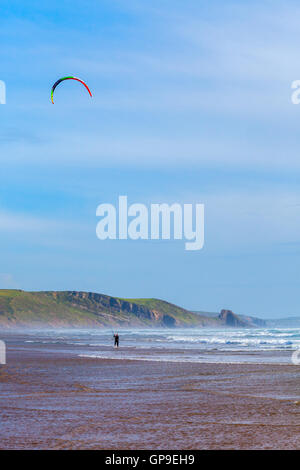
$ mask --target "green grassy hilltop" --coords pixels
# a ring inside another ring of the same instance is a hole
[[[109,326],[163,327],[222,326],[226,325],[226,318],[221,315],[212,316],[192,312],[162,300],[154,299],[124,299],[91,292],[67,291],[26,292],[21,290],[0,290],[0,327],[28,326],[75,327],[84,326],[88,327],[95,326],[103,327]],[[235,326],[248,326],[233,313],[235,321]]]

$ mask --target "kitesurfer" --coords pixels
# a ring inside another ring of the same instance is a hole
[[[119,347],[119,336],[117,332],[115,335],[114,333],[114,347],[117,348]]]

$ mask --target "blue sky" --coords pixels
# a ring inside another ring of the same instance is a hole
[[[90,290],[125,297],[160,297],[190,309],[215,311],[228,307],[239,313],[273,317],[299,314],[300,218],[300,178],[299,137],[300,107],[291,104],[291,81],[300,79],[299,44],[300,37],[299,24],[300,7],[295,1],[213,1],[209,2],[169,0],[151,1],[29,1],[2,0],[0,22],[0,77],[7,85],[7,105],[0,105],[0,178],[0,230],[1,244],[0,287],[31,290],[54,289]],[[128,195],[129,203],[176,202],[205,203],[205,248],[198,252],[185,252],[183,241],[99,241],[96,237],[96,207],[102,202],[117,203],[118,195]],[[50,103],[50,89],[56,78],[71,74],[84,78],[94,93],[92,101],[76,82],[57,88],[55,106]]]

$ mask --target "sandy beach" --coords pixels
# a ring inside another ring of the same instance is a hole
[[[0,366],[0,393],[1,397],[0,418],[0,449],[209,449],[296,449],[300,447],[299,366],[264,364],[212,364],[159,362],[78,357],[72,349],[63,353],[57,350],[55,345],[45,347],[28,343],[22,346],[10,337],[7,355],[7,364]]]

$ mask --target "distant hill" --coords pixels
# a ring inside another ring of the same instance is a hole
[[[0,327],[29,326],[67,327],[115,326],[124,327],[128,326],[135,327],[220,327],[224,326],[235,327],[246,327],[255,326],[252,318],[239,316],[228,310],[222,310],[220,314],[213,315],[206,312],[196,313],[159,299],[125,299],[91,292],[63,291],[27,292],[20,290],[0,290]]]
[[[240,324],[239,326],[251,327],[255,327],[257,328],[262,327],[266,327],[268,322],[262,319],[252,316],[248,316],[239,314],[239,315],[233,314],[240,320]],[[212,318],[216,318],[214,319],[220,318],[220,314],[221,316],[223,311],[222,309],[221,313],[214,312],[194,311],[193,313],[197,314],[201,316],[204,315],[207,317]],[[227,320],[227,326],[229,326],[228,321],[229,323],[231,319]]]
[[[288,318],[266,320],[266,322],[267,326],[275,328],[295,328],[300,327],[300,317],[286,317]]]

